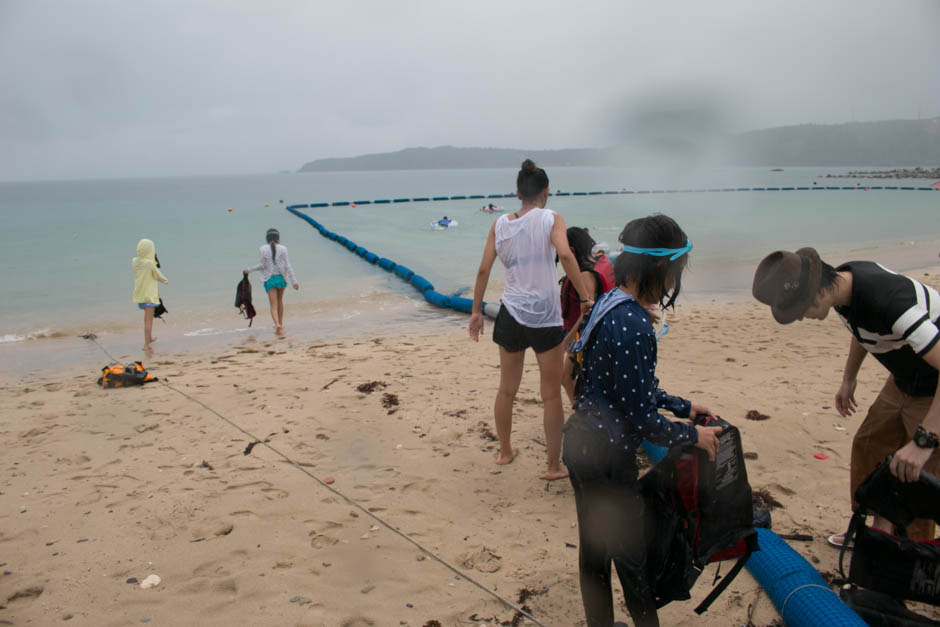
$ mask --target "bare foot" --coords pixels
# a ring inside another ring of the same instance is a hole
[[[283,335],[284,331],[283,330],[283,326],[276,326],[276,330],[275,331],[276,335],[280,336]]]
[[[154,337],[149,340],[148,345],[153,343],[157,341],[157,338]]]
[[[504,465],[512,463],[513,461],[519,453],[518,449],[513,448],[511,456],[506,457],[500,451],[497,456],[496,463],[499,465]]]
[[[561,468],[563,469],[545,471],[547,472],[543,476],[544,480],[552,481],[566,478],[570,475],[567,469]]]

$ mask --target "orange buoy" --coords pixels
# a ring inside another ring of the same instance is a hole
[[[269,207],[269,203],[265,203],[264,205],[265,207]]]
[[[357,206],[356,203],[351,203],[351,208],[355,208]]]
[[[228,212],[232,212],[233,210],[230,206],[227,210]]]

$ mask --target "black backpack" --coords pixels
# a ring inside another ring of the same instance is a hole
[[[241,280],[236,287],[235,306],[249,321],[249,327],[250,327],[256,314],[256,312],[252,304],[251,285],[247,275],[243,275]]]
[[[903,483],[890,473],[890,455],[856,490],[855,499],[859,504],[859,510],[853,514],[839,558],[840,574],[845,578],[843,564],[846,545],[855,543],[847,581],[872,593],[869,598],[885,595],[898,601],[907,599],[940,606],[940,542],[933,540],[915,540],[907,538],[906,527],[917,518],[931,519],[940,524],[940,479],[922,470],[918,482]],[[904,614],[907,620],[912,621],[902,606],[890,612],[884,608],[877,608],[877,614],[891,615],[889,619],[867,615],[870,603],[859,597],[860,602],[852,607],[873,624],[900,624],[896,612]],[[896,536],[867,526],[866,517],[872,511],[891,521],[896,526]],[[922,624],[936,624],[922,618]]]
[[[694,420],[696,425],[724,427],[718,439],[720,444],[715,462],[709,461],[706,452],[692,446],[672,447],[666,456],[640,479],[640,489],[646,503],[647,517],[647,574],[658,608],[674,600],[689,600],[691,588],[707,564],[737,558],[737,562],[694,611],[699,614],[703,613],[731,582],[744,566],[753,551],[759,550],[753,516],[753,494],[747,478],[739,430],[720,418],[701,415]]]

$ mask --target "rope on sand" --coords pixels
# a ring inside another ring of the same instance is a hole
[[[341,498],[347,503],[417,548],[424,554],[450,570],[460,578],[465,579],[539,627],[547,627],[527,611],[462,571],[374,513],[350,497],[325,482],[285,454],[198,399],[166,382],[164,377],[157,381],[168,389],[199,405],[251,439],[254,444],[264,446],[295,468],[315,481],[321,486]],[[93,334],[87,334],[84,338],[92,340],[114,363],[120,363],[97,339]]]

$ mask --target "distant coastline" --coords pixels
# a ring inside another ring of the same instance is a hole
[[[928,119],[846,123],[826,125],[804,124],[751,131],[726,137],[715,144],[702,145],[695,141],[668,137],[636,144],[628,143],[605,147],[572,148],[553,150],[445,146],[408,148],[394,152],[360,155],[355,157],[318,159],[304,164],[298,172],[439,169],[516,168],[523,159],[529,158],[546,167],[580,166],[585,167],[611,166],[626,167],[646,165],[650,153],[673,159],[696,160],[718,148],[724,165],[766,167],[852,167],[863,168],[890,167],[899,168],[934,167],[940,163],[940,117]]]
[[[887,179],[928,179],[935,180],[940,179],[940,167],[932,168],[924,168],[918,167],[911,169],[900,169],[865,171],[854,171],[844,174],[827,174],[825,178],[864,178]]]

